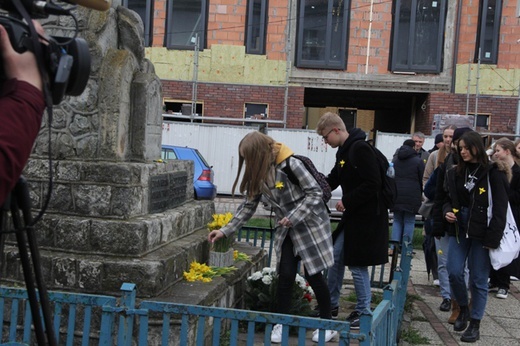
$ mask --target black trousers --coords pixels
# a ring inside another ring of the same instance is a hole
[[[277,291],[278,303],[277,313],[290,314],[292,293],[292,289],[295,279],[300,258],[294,255],[294,246],[288,234],[283,242],[280,260],[280,266],[278,274],[278,287]],[[309,276],[306,269],[304,268],[305,278],[314,291],[320,310],[320,318],[331,319],[331,314],[330,293],[326,281],[321,272]]]

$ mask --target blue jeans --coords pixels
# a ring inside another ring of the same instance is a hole
[[[467,260],[469,271],[469,285],[471,292],[472,301],[471,318],[481,320],[484,314],[488,295],[488,279],[491,266],[489,256],[489,250],[484,248],[481,241],[470,238],[466,238],[463,233],[458,239],[454,236],[449,236],[449,248],[448,261],[447,265],[452,293],[454,297],[460,306],[469,306],[468,294],[464,277],[465,267],[466,260]]]
[[[439,239],[435,238],[435,244],[437,253],[438,267],[437,269],[441,296],[444,299],[450,299],[452,298],[451,294],[449,278],[447,267],[447,264],[449,252],[449,236],[445,235]]]
[[[338,235],[334,243],[333,253],[334,255],[334,265],[328,269],[327,280],[328,287],[330,292],[331,302],[331,307],[334,308],[339,306],[339,302],[340,292],[342,287],[345,270],[344,261],[344,229]]]
[[[357,296],[357,303],[355,309],[357,311],[360,313],[366,312],[370,313],[371,293],[370,280],[368,268],[367,266],[349,266],[349,270],[351,271],[353,279],[355,291]]]
[[[393,216],[393,221],[392,232],[390,240],[395,241],[402,243],[403,239],[403,236],[408,236],[410,241],[413,240],[413,237],[415,225],[415,214],[410,212],[402,211],[394,211]]]

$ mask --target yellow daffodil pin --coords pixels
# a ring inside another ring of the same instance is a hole
[[[481,187],[480,189],[479,187],[479,194],[482,194],[486,192],[485,188]]]
[[[278,180],[275,184],[275,188],[279,189],[283,189],[284,185],[283,182],[279,181]]]
[[[456,214],[460,211],[458,209],[454,208],[452,210],[454,214]]]
[[[345,163],[344,159],[343,161],[342,159],[339,163],[341,168],[342,167],[343,167]]]
[[[443,253],[442,249],[439,249],[438,252],[439,255],[442,255]]]

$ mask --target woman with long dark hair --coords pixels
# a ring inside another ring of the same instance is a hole
[[[474,342],[479,339],[480,322],[484,314],[487,301],[489,272],[491,268],[488,250],[498,248],[505,227],[508,198],[509,184],[506,172],[510,168],[503,164],[496,163],[490,164],[481,137],[477,132],[470,131],[463,134],[458,141],[457,152],[459,156],[458,164],[446,172],[447,197],[443,206],[443,214],[446,221],[453,225],[447,230],[450,236],[449,243],[448,270],[452,293],[460,306],[460,312],[454,324],[454,331],[464,331],[461,337],[462,342]],[[469,286],[472,298],[472,306],[470,312],[468,294],[463,274],[466,260],[470,271]],[[488,193],[491,193],[493,202],[492,209],[492,215],[488,223]]]

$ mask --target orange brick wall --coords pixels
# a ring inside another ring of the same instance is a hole
[[[369,53],[368,68],[368,74],[385,74],[389,73],[388,68],[390,49],[392,21],[392,1],[374,2],[372,10],[372,22],[370,42],[369,41],[370,13],[370,0],[351,0],[351,7],[349,44],[347,72],[352,73],[365,73],[367,54],[367,49]],[[370,43],[370,48],[367,47]]]
[[[499,55],[497,68],[520,68],[520,43],[517,42],[520,32],[520,18],[516,17],[517,5],[517,1],[511,0],[503,0],[499,42]],[[467,64],[469,60],[473,61],[475,54],[478,23],[480,0],[464,0],[463,2],[460,29],[459,49],[457,59],[459,64]]]
[[[211,48],[213,44],[244,46],[245,42],[247,7],[247,1],[227,0],[209,0],[207,39],[207,48]],[[288,21],[288,0],[269,0],[268,15],[269,20],[267,28],[266,47],[266,55],[268,59],[279,60],[285,60],[285,38]],[[162,47],[164,43],[167,5],[165,0],[155,0],[154,5],[153,42],[152,46]]]

